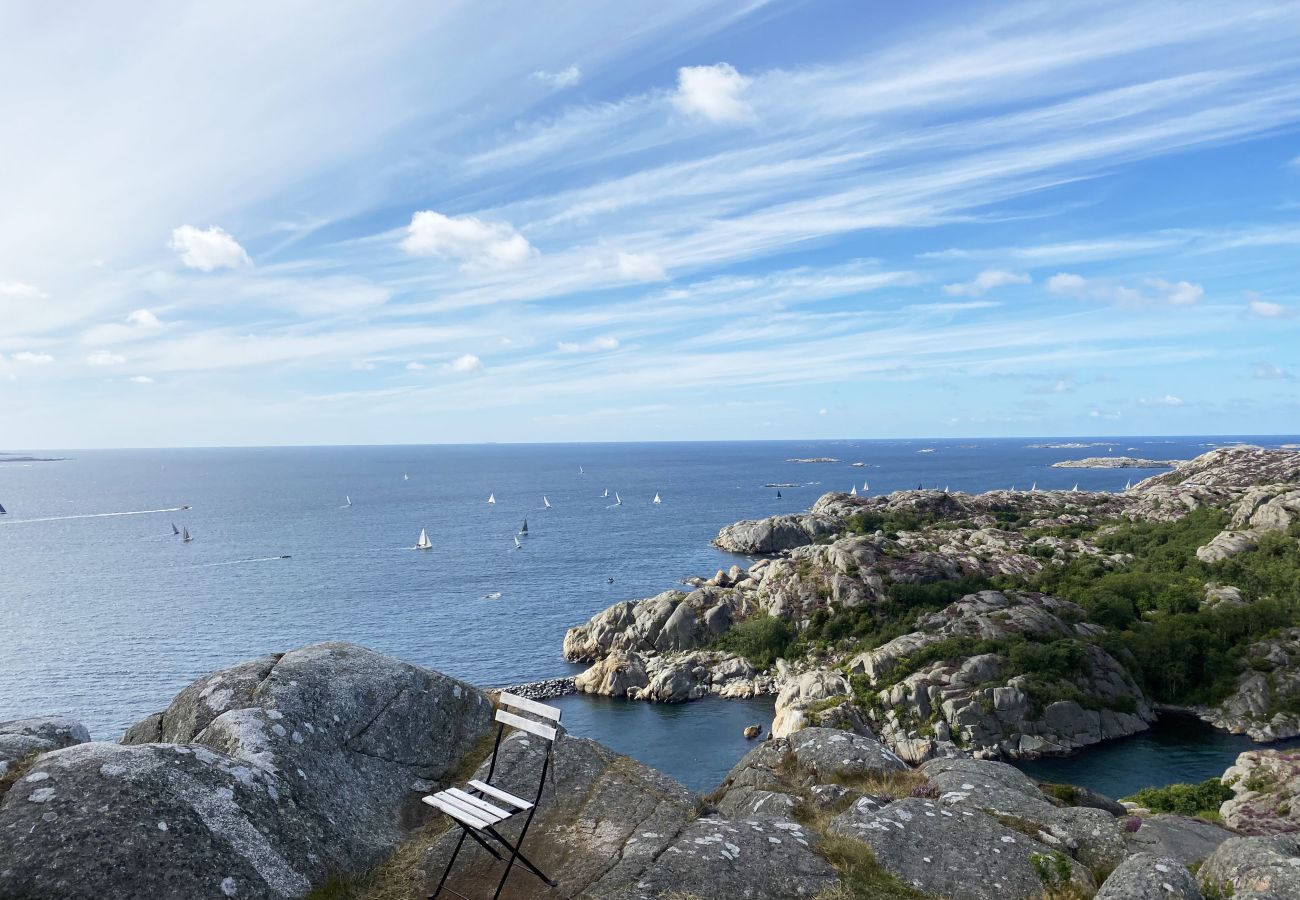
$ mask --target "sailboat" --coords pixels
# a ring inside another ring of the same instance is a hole
[[[617,492],[615,492],[615,497],[616,501],[615,505],[621,505],[622,501],[621,502],[621,498]]]
[[[777,490],[776,495],[776,499],[782,499],[782,494],[780,490]]]
[[[187,527],[182,529],[182,542],[191,542],[193,538],[188,531]]]
[[[1131,480],[1127,481],[1124,490],[1127,491],[1131,489]],[[0,508],[0,511],[2,511],[2,508]]]
[[[345,506],[350,507],[353,505],[349,495],[345,495]]]
[[[420,550],[427,550],[432,548],[432,544],[427,535],[426,530],[422,528],[419,537],[415,546],[415,549]]]
[[[583,468],[580,464],[579,469],[579,473],[580,475],[584,475],[585,473]]]
[[[181,533],[180,529],[174,524],[176,523],[171,523],[172,531],[173,536],[180,535]]]
[[[609,491],[607,487],[602,494],[602,498],[608,498],[609,494]]]
[[[949,493],[949,486],[945,484],[944,492],[945,494]]]
[[[409,480],[409,474],[405,474],[404,472],[403,478],[404,482],[406,480]]]
[[[661,500],[660,495],[656,493],[652,501],[653,504],[657,505],[661,504]]]
[[[545,495],[543,497],[544,509],[550,509],[551,505],[549,501]]]
[[[1072,492],[1077,492],[1079,491],[1079,487],[1077,483],[1076,483],[1072,489]]]
[[[514,549],[519,551],[523,546],[518,537],[519,536],[515,536],[514,539],[515,546]]]
[[[850,495],[852,496],[856,496],[859,494],[855,483],[851,488]]]
[[[865,495],[869,490],[869,485],[868,483],[864,481],[862,491]]]
[[[7,512],[3,506],[4,505],[0,505],[0,515],[4,515],[8,513]]]
[[[496,503],[495,499],[494,494],[490,494],[490,495],[486,502],[489,504],[494,504]]]
[[[1033,492],[1037,492],[1036,481],[1031,485],[1031,487],[1030,491]]]
[[[518,535],[528,535],[528,526],[527,519],[525,518]]]

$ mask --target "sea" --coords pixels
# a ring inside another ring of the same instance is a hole
[[[82,720],[96,739],[113,740],[200,675],[253,657],[326,640],[352,641],[487,687],[561,677],[581,670],[560,656],[564,631],[614,603],[682,586],[681,579],[748,562],[710,546],[719,528],[736,520],[804,510],[828,490],[880,494],[921,485],[971,492],[1000,488],[1111,490],[1163,470],[1050,468],[1056,460],[1110,455],[1179,460],[1231,443],[1295,444],[1296,436],[1208,437],[441,445],[127,450],[7,450],[7,455],[46,459],[0,462],[0,664],[0,720],[54,712]],[[710,790],[749,746],[740,733],[747,724],[771,725],[772,698],[662,706],[571,695],[560,701],[569,731],[602,741],[674,776],[695,790]],[[1178,742],[1202,769],[1222,771],[1239,750],[1186,735]],[[1183,768],[1150,754],[1139,776],[1151,784],[1182,780]],[[413,549],[423,528],[433,548]],[[194,537],[188,543],[173,534],[173,524]]]

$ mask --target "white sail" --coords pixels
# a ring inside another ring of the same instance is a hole
[[[945,495],[947,493],[949,493],[949,486],[947,485],[945,485],[944,491]]]
[[[426,530],[422,528],[419,537],[415,546],[415,549],[423,550],[432,549],[432,544],[427,535]]]
[[[653,499],[652,503],[657,505],[661,504],[661,500],[660,496],[657,492]]]
[[[607,487],[603,492],[602,497],[607,499],[609,495],[609,491]]]
[[[490,494],[490,495],[486,502],[489,504],[494,504],[496,503],[495,499],[494,494]]]
[[[621,505],[621,498],[618,493],[619,492],[615,492],[616,505]]]
[[[1127,491],[1131,489],[1131,480],[1127,481],[1124,490]]]
[[[403,479],[405,480],[409,480],[409,474],[405,474],[404,472]]]
[[[580,475],[584,475],[585,473],[583,468],[580,464],[579,469],[579,473]]]
[[[1072,492],[1077,492],[1079,491],[1079,487],[1077,483],[1076,483],[1072,489]]]
[[[182,529],[182,542],[189,542],[193,540],[193,539],[186,527]]]
[[[851,496],[857,496],[858,494],[856,484],[854,484],[849,492]]]
[[[545,495],[543,497],[544,509],[550,509],[551,505],[549,501]]]
[[[1037,492],[1036,481],[1031,485],[1031,492]]]
[[[865,493],[869,491],[869,485],[865,480],[862,488],[862,492]]]
[[[345,496],[345,505],[349,507],[352,505],[352,501],[350,500],[350,496],[346,495]]]
[[[522,544],[517,536],[515,536],[514,541],[516,550],[521,549],[523,545]]]

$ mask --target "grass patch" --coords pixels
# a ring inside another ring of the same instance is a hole
[[[932,896],[916,889],[897,878],[882,867],[866,844],[848,837],[831,835],[823,837],[818,846],[820,853],[840,874],[842,884],[817,894],[817,900],[926,900]]]

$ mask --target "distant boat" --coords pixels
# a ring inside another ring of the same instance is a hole
[[[350,507],[353,505],[349,495],[345,495],[345,506]]]
[[[849,492],[851,496],[857,496],[858,494],[856,484],[854,484]]]
[[[616,501],[615,505],[621,505],[622,502],[618,492],[615,492],[615,497]]]
[[[0,515],[4,515],[8,513],[7,512],[3,506],[4,505],[0,505]]]
[[[944,492],[945,494],[949,493],[949,486],[945,484]]]
[[[495,499],[494,494],[490,494],[490,495],[486,502],[489,504],[494,504],[496,503]]]
[[[609,491],[607,487],[603,492],[602,497],[607,499],[609,495]]]
[[[528,526],[527,519],[525,518],[518,535],[528,535]]]
[[[1079,487],[1077,483],[1076,483],[1072,489],[1072,492],[1077,492],[1079,491]]]
[[[191,542],[193,538],[188,531],[187,527],[182,529],[182,542]]]
[[[405,480],[409,480],[409,475],[404,473],[403,478]]]
[[[548,509],[552,508],[550,502],[544,494],[543,498],[544,508]]]
[[[172,529],[172,533],[175,537],[175,535],[180,535],[181,533],[180,529],[173,523],[171,525]]]
[[[514,536],[514,541],[515,545],[514,549],[517,550],[522,549],[523,545],[519,540],[518,536]]]
[[[579,473],[580,475],[584,475],[585,473],[583,468],[580,464],[579,469]]]
[[[869,491],[869,485],[865,480],[862,489],[863,493],[865,493]]]
[[[1130,480],[1126,482],[1126,484],[1124,490],[1127,491],[1131,489],[1131,480]],[[0,512],[2,512],[2,508],[0,508]]]
[[[1037,492],[1036,481],[1032,483],[1030,491],[1033,492]]]
[[[499,592],[492,592],[482,595],[480,599],[485,600],[493,601],[501,599],[502,593],[498,591]]]
[[[415,549],[420,550],[427,550],[432,548],[432,544],[427,535],[426,530],[422,528],[419,537],[415,546]]]
[[[780,490],[776,490],[776,499],[782,499],[782,494]]]
[[[653,504],[657,505],[661,504],[661,500],[660,495],[656,493],[652,501]]]

